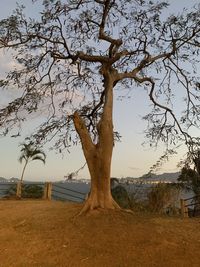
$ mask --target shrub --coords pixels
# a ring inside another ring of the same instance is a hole
[[[22,184],[22,198],[42,198],[43,194],[43,188],[41,186],[37,185]],[[10,187],[7,193],[7,197],[12,197],[16,195],[16,185],[14,185]]]
[[[179,211],[178,207],[178,203],[180,192],[180,188],[179,186],[175,184],[170,184],[160,183],[153,187],[152,187],[151,191],[147,194],[148,204],[150,210],[154,212],[172,214],[178,213]]]
[[[18,185],[15,184],[11,186],[10,186],[6,193],[5,199],[6,198],[11,198],[16,196],[16,186]]]
[[[130,200],[129,195],[126,189],[121,185],[117,185],[116,187],[112,188],[111,192],[114,199],[119,205],[120,207],[125,208],[130,208]]]
[[[41,186],[37,185],[25,185],[23,186],[22,187],[22,197],[27,198],[42,198],[43,194],[43,188]]]

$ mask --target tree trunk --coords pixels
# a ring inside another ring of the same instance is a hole
[[[118,204],[114,201],[111,194],[110,179],[111,156],[111,154],[107,152],[106,154],[104,147],[98,145],[94,147],[94,148],[86,158],[91,178],[91,189],[88,197],[82,210],[82,212],[86,212],[90,210],[102,208],[100,209],[112,209],[119,208]]]
[[[26,167],[28,163],[28,160],[26,160],[25,164],[22,171],[21,178],[20,177],[21,184],[23,182],[24,174]]]
[[[111,194],[110,179],[111,163],[114,140],[113,131],[113,122],[112,118],[113,104],[113,88],[114,78],[112,73],[108,73],[107,68],[103,69],[105,93],[105,100],[103,109],[103,113],[99,122],[97,126],[98,136],[98,140],[97,144],[93,144],[91,137],[83,120],[76,111],[74,114],[74,123],[76,130],[79,135],[81,142],[84,154],[90,174],[91,178],[91,188],[90,193],[81,212],[81,213],[96,209],[120,209],[117,203],[113,199]]]
[[[20,180],[19,184],[20,182],[20,186],[18,188],[17,197],[20,198],[22,197],[22,186],[24,175],[25,170],[28,163],[28,161],[27,159],[23,168]]]

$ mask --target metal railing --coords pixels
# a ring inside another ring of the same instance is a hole
[[[2,182],[4,183],[0,183],[0,198],[8,198],[12,197],[21,198],[41,198],[50,200],[52,199],[57,200],[68,201],[79,202],[83,202],[85,199],[86,193],[81,192],[67,187],[66,184],[63,186],[60,184],[53,183],[49,182],[44,183],[40,182],[38,183],[34,182],[22,183],[21,182],[15,183],[6,183]],[[37,192],[33,192],[35,187]],[[33,189],[33,191],[30,190]]]
[[[70,189],[66,187],[60,185],[54,184],[52,184],[52,197],[57,200],[58,199],[69,201],[81,202],[85,200],[85,198],[86,194],[82,192],[76,190]]]
[[[2,182],[0,184],[0,198],[8,197],[10,195],[9,193],[11,189],[15,187],[16,190],[16,183]]]

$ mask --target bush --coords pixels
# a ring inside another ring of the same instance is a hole
[[[37,185],[25,185],[23,186],[22,187],[22,197],[25,198],[42,198],[43,194],[43,188],[41,186]]]
[[[114,199],[119,205],[120,207],[125,208],[130,208],[130,200],[129,195],[126,189],[121,185],[118,185],[112,189],[111,192]]]
[[[11,198],[16,197],[16,186],[18,185],[15,184],[11,186],[10,186],[6,193],[6,196],[3,198]]]
[[[178,204],[179,197],[180,193],[180,188],[175,184],[171,184],[159,183],[151,189],[151,191],[147,194],[148,204],[150,211],[161,213],[174,214],[175,214],[179,213]]]
[[[34,185],[22,184],[22,198],[42,198],[43,194],[43,189],[42,187],[38,185]],[[16,185],[14,185],[10,187],[7,193],[7,197],[12,197],[16,195]]]

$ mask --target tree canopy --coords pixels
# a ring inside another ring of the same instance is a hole
[[[21,154],[19,158],[19,162],[22,163],[24,159],[25,163],[26,162],[37,160],[39,160],[43,162],[45,165],[46,156],[44,152],[41,149],[34,147],[32,143],[27,144],[25,143],[21,144],[22,147],[20,151],[21,151]]]
[[[72,116],[77,109],[84,119],[89,130],[96,136],[96,125],[102,112],[105,90],[104,92],[102,69],[104,65],[110,66],[116,74],[115,87],[122,89],[128,87],[133,90],[137,85],[146,89],[152,104],[152,112],[144,117],[149,123],[147,135],[153,143],[159,140],[174,142],[177,137],[177,133],[182,133],[185,139],[188,139],[188,127],[199,124],[199,82],[197,69],[199,50],[200,19],[198,5],[190,12],[186,11],[176,16],[172,15],[166,18],[162,14],[169,4],[163,1],[156,2],[139,0],[125,1],[75,1],[43,1],[44,10],[37,19],[26,18],[23,6],[18,6],[10,17],[0,22],[0,48],[14,50],[15,59],[19,66],[8,73],[6,78],[1,81],[1,86],[7,88],[18,87],[21,92],[21,96],[13,101],[6,107],[0,109],[0,124],[5,134],[14,124],[23,122],[26,118],[26,113],[32,113],[46,103],[48,112],[47,119],[34,137],[40,142],[50,136],[58,136],[56,145],[61,148],[68,146],[72,137],[69,133],[73,126]],[[173,100],[182,97],[184,102],[182,113],[177,115]],[[177,90],[177,85],[182,88]],[[173,96],[178,94],[177,98]]]

